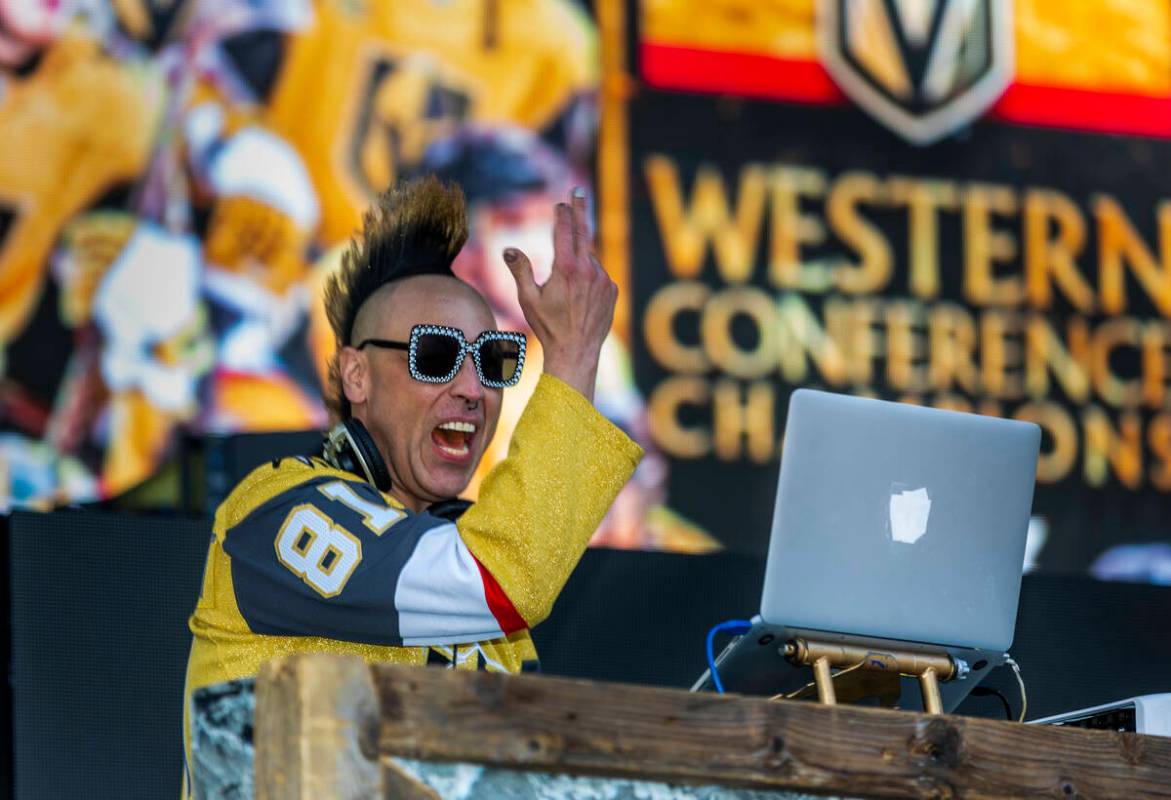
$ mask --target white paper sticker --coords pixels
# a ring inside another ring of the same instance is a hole
[[[931,501],[926,488],[900,490],[897,486],[892,488],[889,507],[890,532],[894,541],[911,544],[916,542],[926,533]]]

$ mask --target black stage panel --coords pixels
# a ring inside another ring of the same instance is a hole
[[[63,510],[50,514],[17,513],[10,521],[14,717],[16,782],[19,798],[101,797],[151,798],[176,796],[181,773],[181,709],[183,680],[190,639],[185,623],[197,596],[210,529],[209,520]],[[546,674],[687,688],[705,667],[703,637],[714,623],[755,613],[764,571],[763,560],[736,554],[696,556],[591,549],[586,553],[548,620],[533,631]],[[1171,588],[1098,582],[1080,577],[1029,576],[1024,582],[1014,654],[1021,663],[1030,693],[1030,718],[1158,690],[1171,692],[1171,638],[1164,634],[1171,615]],[[973,696],[960,710],[985,716],[1003,716],[998,699]],[[1017,689],[1008,670],[998,670],[990,680],[1017,709]]]
[[[731,618],[746,619],[758,611],[765,561],[736,553],[698,557],[592,549],[573,574],[550,619],[534,631],[544,670],[552,674],[688,688],[706,667],[704,640],[709,627]],[[1171,587],[1101,582],[1083,577],[1032,575],[1024,577],[1013,654],[1021,666],[1029,696],[1029,719],[1146,693],[1171,692],[1171,638],[1165,634],[1171,615]],[[986,683],[1004,693],[1015,713],[1019,708],[1018,687],[1007,667],[993,671]],[[959,709],[962,713],[1003,717],[1003,707],[995,697],[970,697]],[[726,640],[717,641],[717,653]]]
[[[182,772],[181,715],[184,675],[190,640],[185,624],[197,598],[210,532],[209,521],[87,511],[63,511],[50,514],[16,513],[10,521],[10,553],[16,797],[23,798],[107,797],[148,798],[178,797]]]
[[[182,467],[181,480],[182,508],[193,513],[213,514],[216,508],[239,482],[256,467],[275,458],[298,455],[320,454],[324,435],[319,430],[281,432],[199,436],[185,439],[182,444],[180,462]]]
[[[533,630],[543,672],[567,676],[688,688],[706,667],[704,645],[706,633],[715,623],[734,618],[745,619],[758,611],[765,560],[744,555],[723,553],[703,556],[597,549],[587,551],[557,602],[550,618]]]
[[[1171,587],[1117,582],[1104,582],[1081,576],[1028,575],[1024,579],[1013,653],[1021,666],[1029,695],[1028,718],[1032,719],[1148,693],[1171,692],[1171,638],[1167,634],[1171,613]],[[1005,693],[1015,705],[1016,683],[1004,668],[988,682]]]

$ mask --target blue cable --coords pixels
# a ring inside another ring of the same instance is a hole
[[[709,670],[713,685],[718,693],[723,694],[724,690],[715,662],[713,647],[714,638],[717,633],[724,632],[729,632],[735,635],[742,635],[751,629],[752,623],[745,620],[729,620],[716,625],[709,630],[706,639],[706,653]]]

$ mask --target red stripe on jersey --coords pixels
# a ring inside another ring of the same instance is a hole
[[[640,48],[640,73],[647,84],[657,88],[699,91],[817,104],[841,104],[846,100],[824,68],[816,61],[778,58],[759,54],[697,49],[644,42]]]
[[[528,624],[517,611],[492,574],[473,556],[481,574],[486,602],[501,629],[505,635],[528,628]]]

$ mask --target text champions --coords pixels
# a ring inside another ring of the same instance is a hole
[[[1045,484],[1078,477],[1090,486],[1171,487],[1171,200],[1137,212],[1105,192],[1078,197],[1050,188],[852,171],[835,174],[807,166],[749,163],[732,179],[711,166],[700,166],[687,178],[672,157],[654,154],[641,163],[668,275],[640,304],[643,344],[660,373],[649,393],[652,432],[659,447],[675,458],[771,463],[780,451],[779,411],[785,385],[806,385],[1033,421],[1045,432],[1037,479]]]

